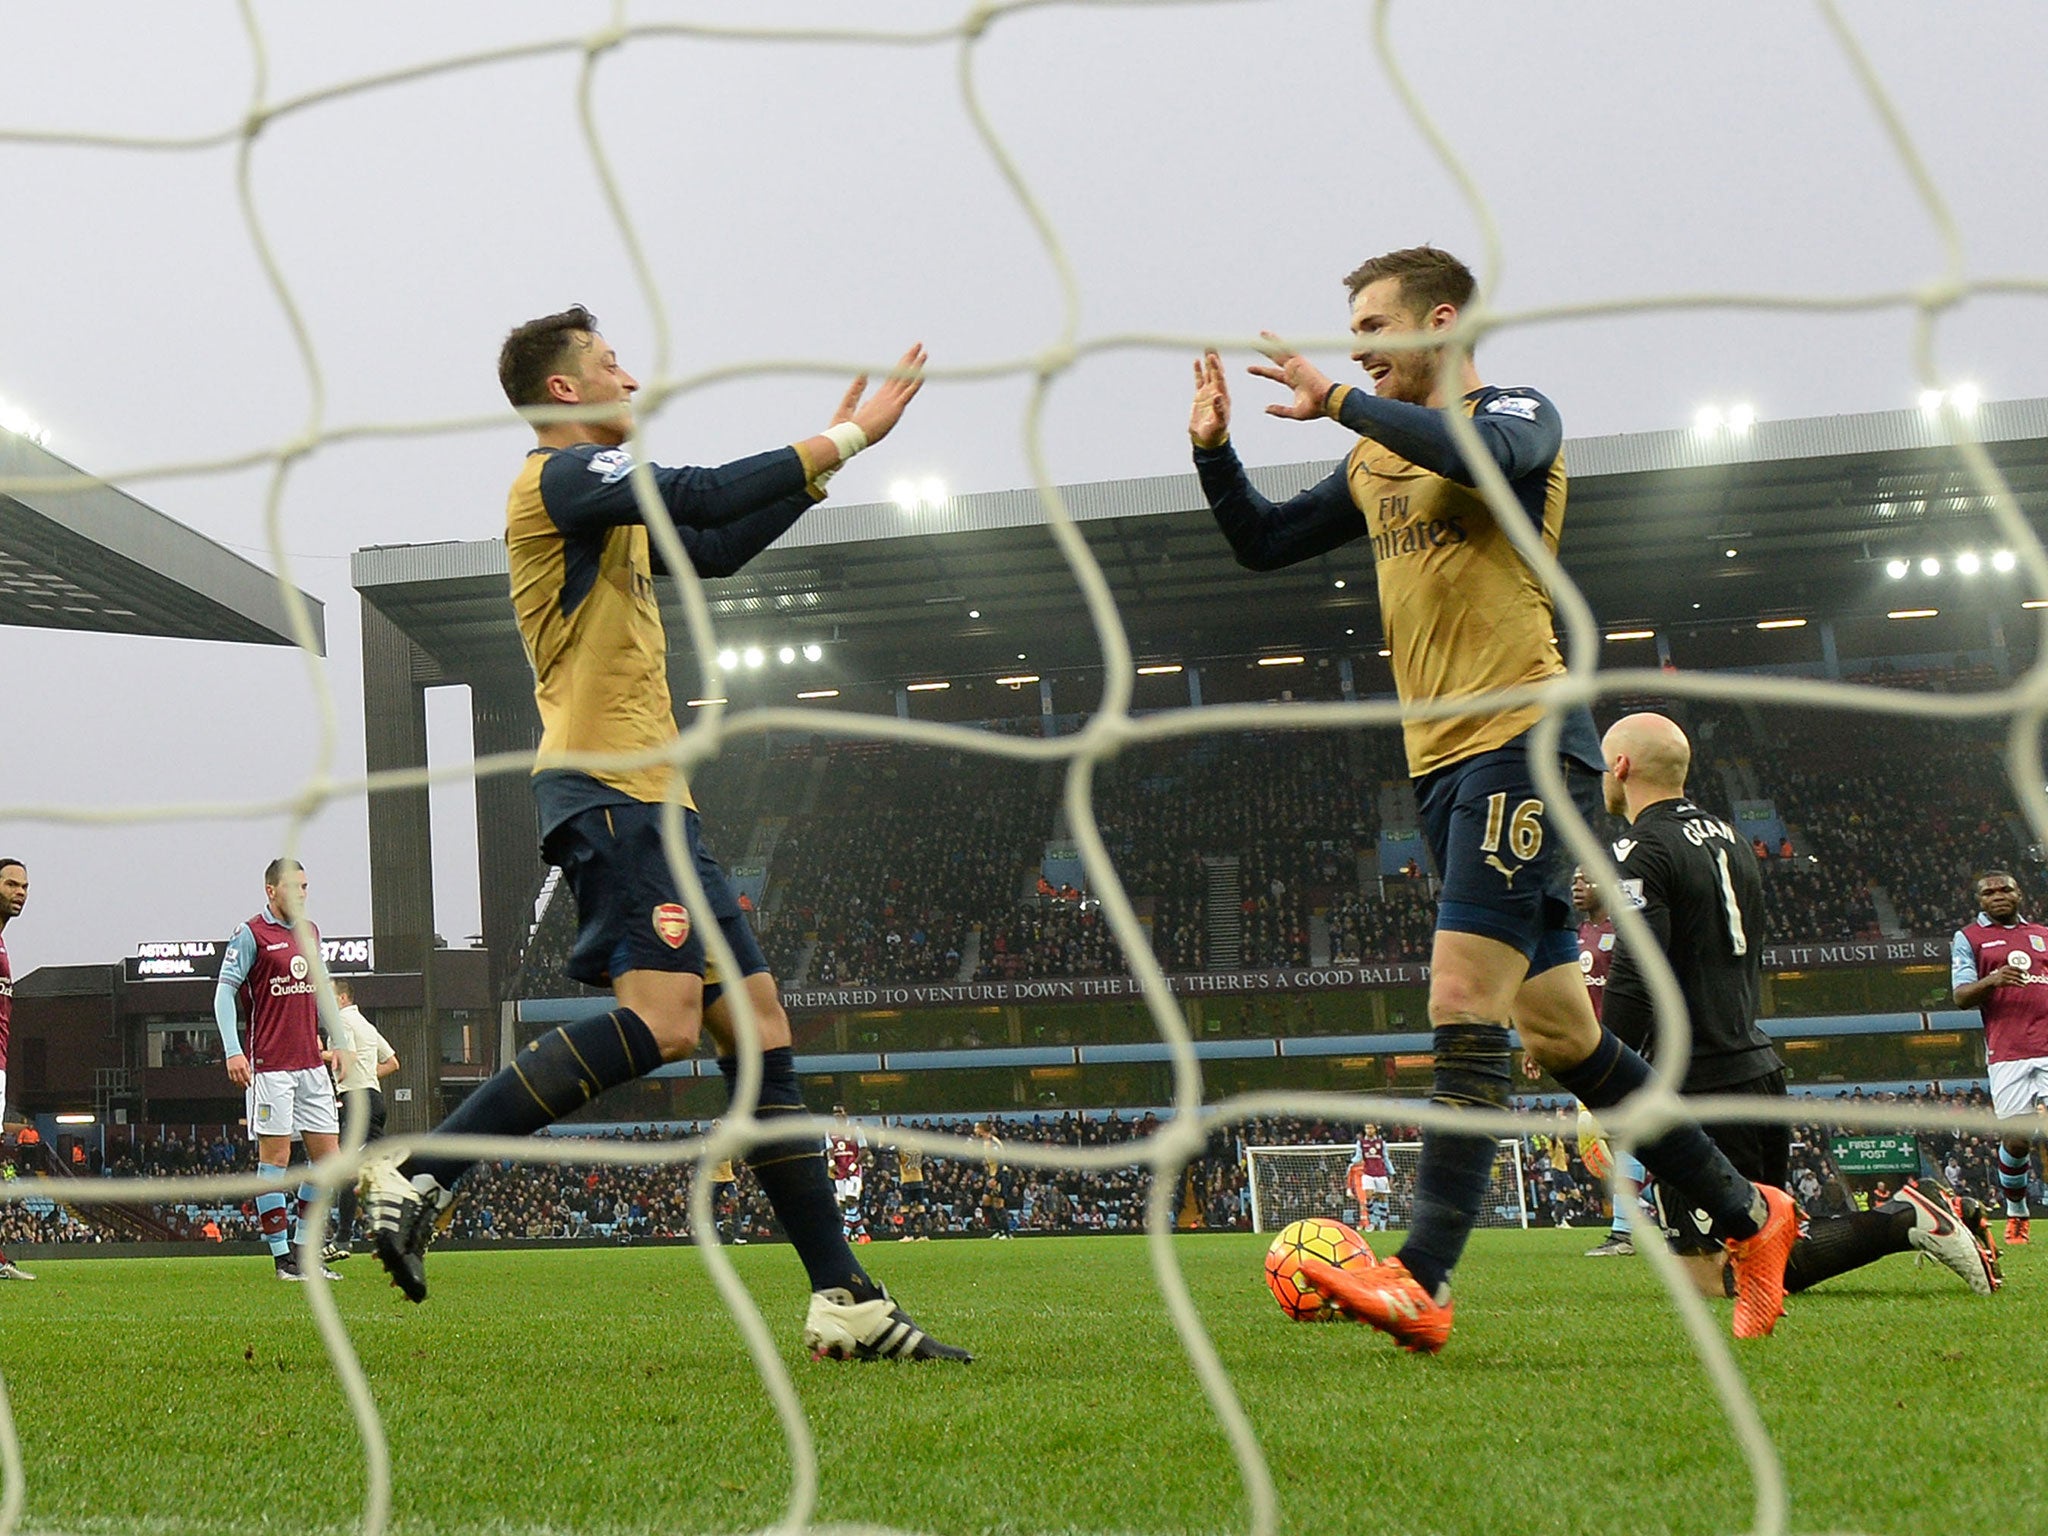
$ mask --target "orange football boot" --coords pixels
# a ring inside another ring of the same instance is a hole
[[[1739,1338],[1769,1336],[1784,1309],[1786,1263],[1798,1235],[1797,1207],[1789,1194],[1773,1186],[1757,1185],[1768,1209],[1762,1230],[1748,1238],[1727,1240],[1729,1263],[1736,1280],[1736,1302],[1732,1333]]]
[[[2030,1220],[2026,1217],[2008,1217],[2005,1227],[2004,1241],[2007,1247],[2030,1244]]]
[[[1416,1281],[1397,1257],[1368,1266],[1344,1269],[1304,1256],[1299,1265],[1302,1275],[1343,1315],[1387,1333],[1408,1352],[1435,1354],[1443,1348],[1452,1330],[1454,1303],[1439,1305],[1431,1294]]]

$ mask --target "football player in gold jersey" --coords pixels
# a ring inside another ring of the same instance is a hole
[[[653,580],[663,572],[650,542],[628,440],[638,384],[580,305],[515,327],[501,347],[498,376],[510,403],[528,415],[537,437],[508,495],[506,534],[512,603],[531,666],[543,732],[533,781],[545,859],[563,870],[581,925],[566,971],[580,982],[613,989],[616,1005],[543,1034],[460,1105],[438,1128],[449,1134],[529,1135],[617,1085],[692,1054],[708,1028],[730,1091],[739,1077],[731,988],[745,989],[763,1048],[757,1114],[768,1123],[805,1114],[780,992],[730,883],[706,842],[696,806],[660,751],[678,736],[666,675],[667,646]],[[644,467],[699,577],[728,576],[769,545],[823,495],[823,478],[892,430],[920,387],[924,349],[914,345],[870,397],[857,379],[824,431],[718,467]],[[848,1248],[816,1138],[758,1145],[747,1162],[807,1270],[812,1294],[803,1339],[815,1357],[968,1360],[969,1356],[919,1330]],[[447,1208],[471,1162],[427,1146],[401,1164],[365,1168],[365,1205],[381,1262],[410,1300],[425,1299],[424,1257],[438,1211]],[[683,837],[710,911],[688,910],[661,838],[663,804],[682,806]],[[739,965],[736,977],[715,974],[699,928],[715,920]],[[607,754],[613,760],[585,770],[564,760],[575,754]],[[588,407],[556,420],[540,407]]]
[[[1430,1009],[1435,1057],[1433,1099],[1452,1106],[1503,1107],[1509,1102],[1510,1018],[1520,1029],[1526,1049],[1591,1108],[1614,1106],[1648,1080],[1649,1066],[1595,1020],[1580,976],[1568,853],[1552,836],[1526,751],[1539,706],[1493,707],[1491,695],[1563,673],[1548,593],[1501,526],[1442,413],[1462,410],[1522,516],[1554,553],[1562,535],[1567,487],[1560,416],[1534,388],[1485,385],[1471,355],[1428,340],[1449,333],[1477,295],[1472,273],[1454,256],[1426,245],[1372,258],[1347,275],[1355,359],[1372,387],[1336,383],[1268,332],[1267,360],[1249,371],[1289,391],[1267,414],[1300,421],[1333,419],[1358,437],[1341,469],[1283,504],[1254,489],[1229,441],[1231,398],[1219,356],[1198,359],[1190,431],[1197,470],[1215,518],[1242,566],[1269,571],[1369,539],[1396,684],[1404,705],[1472,700],[1468,713],[1404,721],[1405,746],[1425,835],[1442,882],[1432,959]],[[1365,1271],[1306,1270],[1344,1310],[1415,1351],[1439,1351],[1452,1329],[1451,1275],[1487,1194],[1495,1148],[1491,1135],[1431,1131],[1425,1135],[1409,1236],[1396,1256]],[[1715,1236],[1731,1243],[1742,1297],[1737,1333],[1767,1332],[1781,1309],[1784,1262],[1796,1225],[1789,1197],[1746,1181],[1696,1125],[1683,1125],[1638,1148],[1642,1163],[1712,1217]],[[1588,815],[1601,804],[1602,749],[1589,710],[1576,706],[1565,714],[1559,763],[1576,806]]]

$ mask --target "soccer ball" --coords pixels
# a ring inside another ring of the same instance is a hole
[[[1342,1269],[1360,1269],[1377,1262],[1363,1235],[1349,1225],[1331,1218],[1309,1218],[1291,1223],[1277,1234],[1267,1252],[1264,1263],[1265,1280],[1282,1310],[1295,1321],[1322,1321],[1334,1315],[1334,1310],[1299,1270],[1302,1258],[1314,1259]]]
[[[1577,1148],[1581,1161],[1590,1175],[1603,1181],[1609,1177],[1614,1165],[1612,1155],[1602,1127],[1589,1109],[1581,1105],[1578,1115],[1577,1132]]]

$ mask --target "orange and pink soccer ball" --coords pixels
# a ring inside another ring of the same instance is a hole
[[[1364,1237],[1353,1227],[1332,1218],[1310,1218],[1293,1222],[1278,1232],[1267,1252],[1264,1263],[1265,1281],[1284,1313],[1296,1321],[1320,1321],[1335,1316],[1335,1310],[1299,1270],[1302,1258],[1311,1258],[1341,1269],[1362,1269],[1377,1262]]]

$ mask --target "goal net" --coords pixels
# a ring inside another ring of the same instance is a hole
[[[1415,1174],[1421,1150],[1421,1142],[1387,1143],[1387,1191],[1354,1191],[1348,1172],[1356,1149],[1349,1143],[1250,1146],[1245,1156],[1253,1231],[1276,1231],[1299,1219],[1333,1216],[1364,1230],[1407,1227],[1412,1208]],[[1529,1224],[1523,1140],[1501,1137],[1479,1226],[1528,1228]]]

